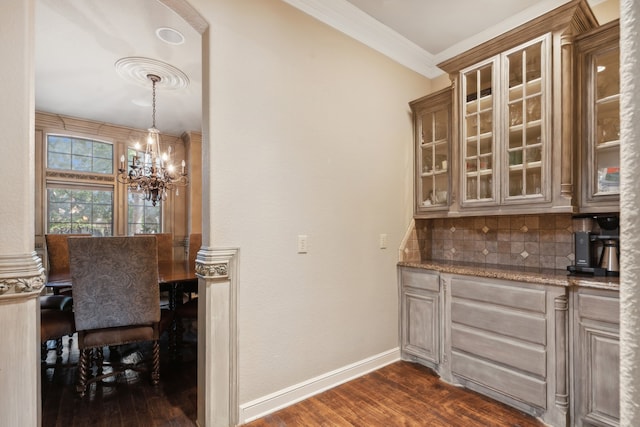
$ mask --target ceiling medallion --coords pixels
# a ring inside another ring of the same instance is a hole
[[[157,86],[163,89],[185,89],[190,83],[188,76],[183,72],[177,68],[164,62],[149,58],[139,57],[127,57],[117,60],[114,65],[117,72],[123,79],[137,84],[141,86],[148,87],[149,80],[148,75],[158,76],[160,80],[158,81]]]

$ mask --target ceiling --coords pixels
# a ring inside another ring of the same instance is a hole
[[[116,71],[115,64],[119,59],[132,57],[149,59],[178,69],[186,76],[188,84],[182,88],[171,88],[166,79],[158,83],[156,125],[164,133],[179,135],[185,131],[199,131],[201,127],[201,97],[202,87],[200,34],[158,0],[36,0],[35,53],[35,98],[36,110],[144,129],[151,126],[151,82],[140,76],[143,66],[123,76]],[[429,78],[442,74],[436,64],[567,2],[561,0],[282,0]],[[156,30],[162,27],[174,29],[184,35],[184,43],[178,45],[166,43],[156,36]],[[589,0],[594,5],[605,0]]]

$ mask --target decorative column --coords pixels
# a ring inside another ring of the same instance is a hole
[[[574,37],[570,28],[566,33],[561,35],[561,55],[562,73],[561,80],[562,84],[561,109],[562,113],[561,134],[561,138],[559,142],[561,146],[561,167],[560,172],[561,176],[560,197],[567,202],[562,205],[570,205],[573,197],[573,178],[574,168],[573,164],[574,154],[574,145],[573,136],[575,131],[574,126],[574,84],[574,80],[573,41]]]
[[[621,214],[620,226],[621,234],[620,321],[620,426],[640,426],[640,386],[640,351],[640,313],[638,309],[640,305],[640,181],[637,176],[640,171],[640,95],[640,63],[638,59],[640,55],[640,3],[635,0],[620,0],[621,98],[621,200],[620,204]]]
[[[0,426],[39,426],[41,419],[39,317],[39,295],[45,280],[42,264],[34,249],[35,164],[34,127],[34,0],[3,0],[0,4],[0,26],[2,33],[0,40],[0,54],[4,65],[1,79],[0,118],[0,145],[3,151],[0,161],[2,176],[0,180],[0,193],[3,199],[0,209],[0,343]]]
[[[216,427],[224,427],[236,425],[238,416],[237,375],[237,356],[236,352],[237,342],[236,309],[237,291],[237,249],[215,250],[204,246],[198,253],[196,260],[196,273],[199,279],[198,292],[198,411],[197,422],[199,426]]]
[[[568,341],[569,337],[568,330],[568,298],[565,293],[554,298],[554,305],[555,327],[554,333],[555,339],[555,403],[561,414],[564,414],[566,423],[569,411],[568,362]]]

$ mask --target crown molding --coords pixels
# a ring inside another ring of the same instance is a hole
[[[433,55],[373,18],[345,0],[282,0],[290,5],[381,53],[408,68],[428,78],[434,78],[444,73],[435,65],[436,61]]]

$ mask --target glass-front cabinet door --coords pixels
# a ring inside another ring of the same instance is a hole
[[[593,95],[592,106],[594,117],[592,123],[596,127],[591,129],[592,157],[592,161],[596,171],[592,175],[591,188],[594,196],[613,194],[619,194],[620,144],[620,95],[619,72],[619,49],[615,48],[604,52],[593,55],[591,66],[591,73],[593,77],[593,85],[591,89]]]
[[[503,149],[504,159],[503,163],[508,172],[505,177],[505,187],[502,192],[505,201],[521,198],[529,198],[542,195],[543,188],[542,183],[544,177],[543,160],[543,155],[545,144],[545,133],[543,129],[543,119],[545,111],[545,99],[543,67],[544,40],[539,40],[524,48],[505,54],[504,65],[508,82],[506,93],[507,98],[505,127],[506,131],[506,145]]]
[[[452,95],[451,88],[443,90],[415,101],[410,104],[413,111],[415,132],[415,162],[416,175],[415,196],[416,214],[448,209],[450,196],[450,176],[451,164],[450,160],[451,144],[451,121]]]
[[[491,60],[462,73],[463,108],[461,117],[462,131],[462,187],[463,203],[486,202],[495,202],[494,176],[495,154],[494,120],[495,108],[494,82],[496,65],[496,60]]]
[[[584,35],[577,42],[580,88],[579,95],[581,99],[580,112],[582,126],[578,131],[578,142],[582,156],[581,179],[581,195],[580,208],[581,212],[602,212],[617,211],[619,207],[620,177],[620,70],[619,23],[615,21]]]
[[[548,84],[550,64],[548,60],[550,36],[545,35],[461,72],[461,123],[462,145],[461,149],[463,206],[470,207],[497,204],[506,205],[544,201],[548,179],[549,168],[546,164],[547,129],[546,114],[550,97]]]

